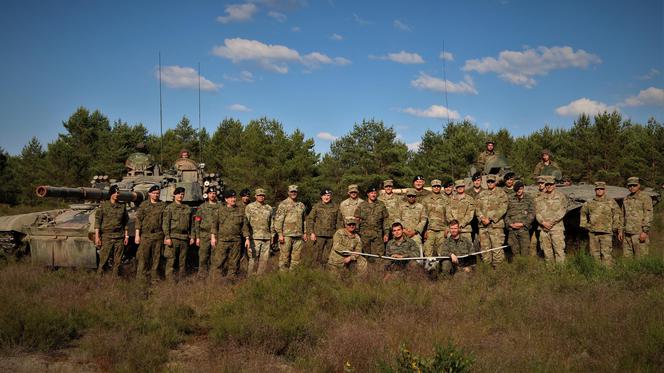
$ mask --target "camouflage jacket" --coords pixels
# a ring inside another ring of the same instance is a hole
[[[543,174],[546,175],[553,175],[553,171],[554,169],[560,171],[560,168],[556,162],[552,161],[550,161],[549,165],[545,165],[543,161],[539,161],[536,165],[533,171],[533,179],[535,179],[541,175]]]
[[[412,204],[408,203],[404,203],[401,205],[400,218],[399,220],[402,224],[405,229],[412,229],[421,234],[423,231],[427,223],[427,214],[426,207],[420,203],[416,202]]]
[[[253,239],[268,240],[272,238],[272,230],[273,208],[267,204],[262,204],[255,201],[246,206],[245,211],[245,215],[247,219],[251,236]]]
[[[496,187],[492,190],[487,189],[482,191],[475,200],[475,213],[480,221],[480,228],[504,228],[504,216],[507,210],[508,200],[506,193],[501,189]],[[488,226],[484,227],[480,220],[484,217],[488,218],[491,222]]]
[[[201,238],[201,235],[208,235],[211,233],[213,224],[215,219],[218,214],[218,210],[221,205],[220,203],[211,203],[207,201],[196,210],[194,217],[194,221],[193,234],[194,238]]]
[[[508,199],[508,208],[505,217],[505,223],[508,229],[514,230],[508,226],[513,223],[523,223],[525,226],[521,229],[529,230],[535,218],[535,201],[531,196],[524,193],[523,198],[519,199],[514,192]]]
[[[383,202],[376,200],[375,202],[363,201],[358,207],[355,212],[355,216],[358,220],[358,233],[361,235],[373,235],[382,236],[389,232],[391,225],[389,221],[389,214]]]
[[[356,216],[355,215],[355,211],[359,204],[364,201],[360,198],[358,198],[354,200],[350,198],[346,199],[340,203],[339,208],[341,214],[341,218],[352,217]]]
[[[218,210],[218,213],[212,225],[211,233],[216,236],[217,241],[224,242],[232,242],[241,241],[245,237],[250,237],[249,224],[246,217],[243,212],[243,208],[237,205],[230,207],[226,205],[221,205]]]
[[[401,255],[405,257],[416,257],[420,255],[419,249],[417,245],[413,240],[409,238],[404,235],[401,240],[392,239],[387,242],[386,249],[386,256],[391,256],[397,254]]]
[[[384,193],[381,193],[378,198],[382,202],[384,203],[388,211],[389,216],[390,224],[397,220],[400,214],[400,206],[402,202],[402,198],[394,193],[388,195]]]
[[[450,202],[446,210],[446,218],[448,222],[455,219],[460,222],[460,231],[464,233],[472,232],[472,228],[471,223],[475,215],[475,199],[464,193],[463,198],[459,198],[457,194]]]
[[[508,198],[515,194],[515,192],[513,188],[510,188],[506,186],[504,186],[503,189],[508,196]]]
[[[332,249],[328,258],[328,263],[335,266],[342,266],[344,258],[339,252],[348,251],[362,252],[362,246],[360,238],[357,234],[353,233],[354,234],[349,233],[344,229],[338,229],[333,236],[333,244]]]
[[[447,237],[444,241],[442,248],[438,254],[442,256],[449,256],[450,254],[454,254],[458,256],[463,255],[471,254],[474,250],[473,245],[467,238],[459,236],[459,238],[455,240],[455,239],[451,237]]]
[[[473,186],[469,187],[471,188],[467,188],[467,191],[466,189],[465,194],[476,199],[479,194],[486,189],[483,188],[479,188],[481,189],[477,192],[475,190]]]
[[[626,196],[623,201],[624,228],[624,232],[628,234],[639,234],[641,231],[649,233],[653,219],[653,208],[652,199],[646,194],[639,191],[639,192]]]
[[[287,198],[280,203],[275,215],[274,224],[274,229],[280,236],[297,237],[301,237],[306,230],[305,223],[305,205],[301,202]]]
[[[129,220],[127,211],[124,203],[112,203],[109,201],[103,201],[100,205],[95,214],[95,221],[94,228],[99,230],[101,235],[111,238],[123,238],[128,228],[127,225]]]
[[[339,206],[335,203],[331,201],[328,203],[324,203],[319,200],[312,208],[307,218],[307,234],[313,233],[320,237],[332,237],[335,233],[337,227],[343,227],[343,221],[339,222],[340,217]]]
[[[553,193],[543,193],[536,197],[535,202],[536,221],[540,224],[538,230],[544,229],[541,225],[545,221],[549,221],[554,224],[550,231],[560,230],[564,230],[564,226],[563,219],[566,214],[568,201],[566,196],[555,189]]]
[[[192,228],[191,208],[186,205],[173,202],[164,209],[162,225],[162,229],[166,239],[177,238],[175,239],[187,240],[191,238]]]
[[[498,154],[495,150],[491,152],[489,152],[485,150],[478,155],[477,160],[477,165],[478,171],[484,173],[484,170],[487,162],[488,162],[497,156]]]
[[[437,194],[432,193],[424,199],[423,204],[426,208],[428,221],[428,230],[437,231],[444,231],[447,227],[446,212],[450,199],[442,193]]]
[[[159,201],[155,203],[151,203],[149,200],[141,204],[137,211],[135,218],[135,229],[139,231],[142,236],[163,236],[163,213],[166,206],[164,202]]]
[[[580,227],[594,233],[611,233],[615,231],[621,232],[623,228],[622,213],[619,206],[613,199],[602,196],[601,198],[596,197],[592,200],[585,202],[580,211]]]

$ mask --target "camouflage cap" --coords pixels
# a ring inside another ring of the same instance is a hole
[[[176,187],[173,193],[173,195],[176,195],[185,193],[185,188],[183,187]]]
[[[627,180],[627,185],[639,185],[640,183],[640,181],[638,177],[629,177]]]
[[[606,183],[601,181],[598,181],[594,183],[595,190],[596,189],[606,189]]]
[[[357,223],[357,221],[355,217],[349,216],[350,217],[345,217],[344,220],[345,225],[349,225],[353,224],[356,225]]]
[[[416,196],[417,194],[415,189],[413,188],[408,188],[406,194],[408,196]]]
[[[536,179],[537,183],[545,183],[546,181],[546,177],[542,175],[541,175]]]
[[[556,181],[554,176],[547,175],[546,177],[545,175],[545,184],[555,184]]]
[[[497,180],[497,176],[493,174],[488,174],[486,178],[487,182],[491,181],[494,182]]]
[[[298,190],[298,186],[296,185],[289,185],[288,188],[288,192],[297,192]]]
[[[495,146],[495,140],[491,138],[490,138],[486,140],[485,144],[494,144]]]
[[[265,190],[261,188],[256,188],[258,189],[255,189],[254,195],[257,196],[264,196],[266,195]]]
[[[392,179],[387,179],[389,180],[384,180],[383,183],[383,187],[392,186],[394,186],[394,183]]]
[[[359,190],[358,185],[354,184],[352,184],[348,186],[348,193],[355,192],[359,193]]]
[[[551,156],[551,151],[548,149],[544,148],[543,150],[542,148],[541,155],[542,155],[546,154],[550,156]]]
[[[441,180],[437,179],[435,179],[431,181],[431,185],[432,187],[437,186],[442,186],[442,184]]]
[[[151,193],[155,191],[159,191],[160,189],[159,185],[154,185],[149,188],[148,193]]]
[[[455,181],[455,188],[464,187],[466,186],[465,181],[462,179],[460,179]]]

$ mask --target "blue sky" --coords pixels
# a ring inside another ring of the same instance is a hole
[[[111,121],[121,119],[132,124],[143,123],[151,133],[159,134],[159,87],[156,71],[160,52],[162,63],[164,129],[172,128],[185,114],[198,126],[198,63],[201,69],[201,123],[211,134],[225,117],[239,118],[243,123],[264,116],[280,120],[288,132],[298,128],[316,141],[317,152],[328,152],[330,141],[349,132],[362,118],[377,118],[396,129],[400,139],[414,149],[427,128],[438,131],[448,120],[468,119],[487,130],[506,128],[514,135],[528,134],[546,125],[568,128],[579,114],[615,109],[639,124],[651,117],[664,121],[664,9],[662,0],[550,1],[501,0],[434,1],[251,0],[247,1],[63,1],[4,0],[0,6],[0,41],[4,51],[0,60],[0,125],[3,130],[0,146],[14,155],[35,135],[45,145],[64,131],[62,124],[79,106],[102,111]]]

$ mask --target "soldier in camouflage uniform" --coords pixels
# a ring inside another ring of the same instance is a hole
[[[151,278],[152,282],[158,280],[158,269],[163,249],[164,234],[162,228],[163,212],[167,204],[159,200],[160,194],[160,186],[154,185],[148,190],[149,201],[143,202],[137,210],[135,224],[135,235],[134,242],[139,245],[136,254],[138,260],[137,269],[137,277],[142,276],[146,279]]]
[[[408,188],[406,194],[407,202],[402,204],[401,208],[399,221],[401,222],[405,236],[409,238],[415,242],[421,254],[423,254],[422,235],[427,223],[427,214],[426,207],[422,204],[416,201],[417,195],[416,190],[412,188]]]
[[[521,181],[517,181],[514,185],[514,192],[508,198],[508,208],[505,217],[505,223],[507,227],[508,235],[508,244],[510,247],[513,255],[528,256],[530,253],[530,229],[535,217],[535,206],[534,199],[529,195],[525,195],[525,186]]]
[[[224,197],[225,205],[218,207],[218,213],[212,225],[211,234],[211,241],[214,248],[211,261],[212,279],[216,279],[219,275],[223,276],[227,275],[232,278],[236,278],[240,272],[240,262],[242,250],[242,245],[246,251],[250,246],[250,238],[249,225],[243,209],[237,204],[237,196],[235,190],[225,190]]]
[[[449,203],[449,198],[442,193],[442,184],[441,180],[435,179],[431,181],[432,193],[425,198],[423,202],[427,212],[428,222],[427,228],[424,234],[425,243],[424,241],[423,251],[425,256],[433,256],[441,246],[447,234],[447,230],[446,209]]]
[[[551,152],[547,149],[543,149],[541,153],[541,159],[536,165],[533,171],[533,179],[537,179],[541,175],[553,175],[554,173],[558,173],[562,175],[560,168],[556,162],[552,160]]]
[[[333,236],[333,247],[329,255],[327,266],[334,272],[339,274],[343,273],[342,271],[346,270],[360,274],[366,273],[368,265],[367,261],[364,257],[357,255],[343,256],[339,253],[346,251],[361,252],[362,246],[360,237],[355,233],[356,225],[356,218],[344,218],[345,227],[338,229]]]
[[[472,243],[472,225],[475,215],[475,199],[465,193],[465,181],[461,179],[455,182],[456,195],[454,195],[446,209],[446,218],[448,222],[454,220],[458,221],[459,227],[460,235]]]
[[[257,260],[258,264],[256,274],[260,275],[264,273],[267,267],[270,252],[270,248],[272,237],[272,230],[273,208],[269,205],[265,203],[265,190],[258,187],[255,191],[255,201],[246,206],[245,210],[245,214],[248,223],[252,241],[248,268],[248,275],[253,275]]]
[[[176,187],[173,193],[174,202],[168,205],[164,210],[162,225],[162,229],[164,233],[164,256],[166,261],[165,266],[165,276],[166,280],[173,280],[173,273],[176,267],[177,262],[178,274],[181,278],[185,276],[185,263],[189,246],[195,243],[192,233],[192,215],[190,207],[182,203],[185,193],[185,189],[181,187]]]
[[[431,191],[424,189],[425,182],[425,178],[420,175],[418,175],[414,177],[413,182],[413,187],[416,193],[416,200],[418,203],[422,203],[424,199],[432,193]],[[407,197],[403,199],[403,201],[407,201]]]
[[[585,202],[581,209],[580,216],[580,227],[589,231],[589,250],[592,256],[599,262],[604,265],[609,267],[613,265],[612,250],[613,236],[613,232],[617,231],[620,238],[623,234],[622,212],[615,200],[606,197],[605,192],[606,186],[606,182],[595,182],[595,196],[593,200]]]
[[[392,232],[392,239],[387,242],[386,249],[386,256],[395,258],[414,257],[419,256],[421,248],[417,244],[417,243],[408,237],[405,233],[403,226],[400,222],[393,223],[391,228]],[[385,267],[385,271],[397,271],[406,269],[408,267],[414,267],[417,265],[412,261],[407,262],[405,261],[390,261]]]
[[[478,195],[482,192],[483,188],[482,187],[482,176],[480,172],[475,172],[477,173],[473,174],[471,178],[472,182],[472,187],[465,193],[467,194],[475,199],[476,199]]]
[[[117,185],[112,185],[109,191],[109,200],[102,202],[95,214],[95,245],[100,248],[99,259],[100,259],[97,271],[98,274],[102,274],[109,258],[113,257],[113,274],[118,275],[122,257],[129,238],[128,231],[128,215],[125,204],[118,202],[119,192]]]
[[[374,186],[367,188],[367,200],[361,203],[355,211],[355,216],[359,226],[358,232],[361,238],[363,245],[363,252],[374,254],[383,255],[385,244],[388,240],[389,235],[388,230],[390,229],[389,218],[389,214],[383,202],[377,200],[378,192],[378,188]]]
[[[209,269],[209,262],[212,251],[211,238],[212,226],[216,220],[219,210],[220,205],[218,201],[216,188],[213,186],[207,189],[207,201],[202,204],[197,210],[195,214],[193,231],[195,240],[195,244],[199,247],[199,265],[198,272],[200,277],[207,277]]]
[[[313,243],[314,255],[314,260],[320,265],[324,267],[328,260],[333,243],[333,237],[336,231],[337,224],[340,214],[338,205],[332,201],[332,191],[325,187],[320,193],[321,201],[317,202],[313,207],[307,218],[307,228],[310,241]]]
[[[622,211],[624,216],[624,230],[623,253],[624,257],[641,257],[648,254],[649,234],[653,219],[653,210],[652,199],[647,195],[641,192],[640,187],[640,181],[638,177],[629,177],[627,183],[630,193],[623,201]]]
[[[531,236],[530,247],[530,251],[529,249],[530,256],[538,256],[539,232],[538,227],[540,226],[535,219],[532,225],[530,231]],[[536,198],[536,197],[544,193],[545,193],[545,186],[546,176],[538,176],[536,179],[538,190],[537,192],[532,194],[533,202]],[[539,250],[541,250],[540,246]]]
[[[545,192],[536,197],[535,202],[536,219],[539,224],[539,230],[540,234],[539,238],[541,247],[545,257],[545,261],[550,262],[555,260],[556,264],[565,262],[565,239],[564,234],[565,230],[564,226],[563,219],[567,211],[567,197],[556,190],[555,179],[553,176],[545,176]]]
[[[251,203],[251,192],[249,188],[244,188],[239,192],[240,200],[236,202],[241,211],[242,214],[245,215],[245,210],[247,206]],[[250,251],[253,250],[253,247],[245,248],[243,244],[242,246],[240,264],[240,268],[242,273],[247,273],[248,269],[248,262],[250,258]],[[252,240],[249,241],[253,244]]]
[[[305,234],[305,205],[301,202],[297,201],[298,191],[297,185],[291,185],[288,187],[289,193],[289,197],[282,201],[279,206],[275,215],[274,229],[278,235],[280,247],[279,266],[279,271],[291,270],[295,269],[300,263],[302,247],[307,238]]]
[[[348,217],[354,217],[356,209],[363,200],[359,196],[359,190],[357,184],[352,184],[348,186],[348,192],[349,198],[348,198],[341,202],[339,207],[341,219]],[[343,220],[339,220],[337,226],[341,227],[344,225]]]
[[[443,260],[441,264],[441,272],[445,275],[451,275],[458,271],[459,261],[458,256],[471,254],[474,250],[472,242],[467,238],[462,236],[460,230],[460,223],[456,220],[452,220],[449,222],[450,236],[445,239],[439,254],[441,256],[450,256],[450,260]],[[470,272],[471,267],[463,267],[463,272]]]
[[[476,164],[479,172],[483,174],[487,162],[488,162],[495,158],[499,154],[495,150],[495,140],[490,139],[485,142],[486,147],[485,151],[482,152],[478,155]]]
[[[389,223],[390,227],[395,220],[397,220],[400,214],[400,205],[402,201],[401,197],[392,192],[394,187],[393,180],[389,179],[383,182],[383,192],[381,192],[378,198],[380,201],[384,203],[388,211],[389,217]]]
[[[503,188],[503,189],[509,197],[513,195],[515,191],[514,189],[515,179],[515,173],[510,171],[510,172],[505,173],[504,178],[503,176],[504,184],[505,184]]]
[[[479,238],[481,249],[485,250],[498,247],[503,245],[505,240],[504,233],[504,216],[507,210],[508,201],[506,193],[503,190],[496,187],[497,179],[496,175],[487,175],[487,182],[488,189],[483,191],[479,195],[475,201],[475,212],[479,222]],[[503,262],[505,257],[503,249],[482,254],[482,259],[485,263],[489,263],[495,265]]]

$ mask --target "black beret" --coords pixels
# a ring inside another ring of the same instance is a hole
[[[154,185],[149,188],[148,193],[154,192],[155,191],[159,191],[160,189],[159,185]]]
[[[442,186],[445,188],[446,188],[450,187],[454,185],[454,182],[450,180],[446,180],[444,181]]]
[[[373,192],[378,192],[379,190],[380,189],[375,186],[369,186],[366,191],[366,193]]]
[[[515,173],[510,171],[510,172],[505,173],[504,177],[502,178],[505,180],[512,178],[516,177],[515,176]]]
[[[477,180],[481,178],[481,174],[480,172],[476,172],[476,173],[472,175],[472,179],[473,181]]]
[[[109,189],[109,196],[119,192],[119,187],[116,185],[111,185]]]
[[[215,186],[211,186],[207,188],[207,193],[208,193],[212,192],[217,193],[217,190]]]
[[[515,191],[519,191],[518,190],[524,187],[524,185],[522,181],[520,180],[518,181],[516,181],[513,187],[514,192]]]
[[[425,178],[423,176],[419,175],[418,175],[413,178],[413,182],[419,180],[425,180]]]
[[[175,195],[185,193],[185,188],[183,187],[176,187],[173,193]]]
[[[322,190],[321,188],[320,195],[322,196],[326,194],[332,194],[332,190],[328,188],[323,188]]]
[[[249,189],[247,188],[246,188],[242,190],[241,191],[239,195],[242,196],[250,196],[251,193]]]
[[[228,198],[231,197],[236,196],[236,192],[234,190],[230,189],[224,191],[224,198]]]

